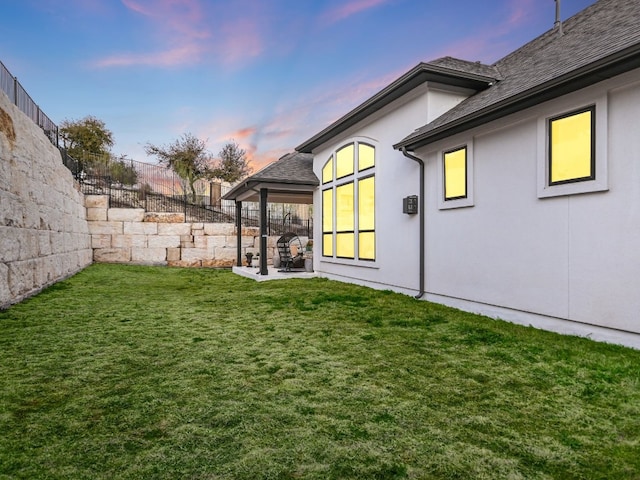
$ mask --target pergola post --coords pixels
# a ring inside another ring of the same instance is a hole
[[[267,207],[268,189],[262,187],[260,190],[260,275],[268,275],[267,262]]]
[[[236,219],[237,241],[237,257],[236,261],[238,267],[242,267],[242,221],[241,217],[242,203],[241,201],[236,201],[235,206],[236,204]]]

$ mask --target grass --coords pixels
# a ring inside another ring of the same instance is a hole
[[[0,478],[51,479],[467,479],[640,479],[640,352],[500,322],[392,293],[319,279],[257,283],[226,271],[95,265],[0,314]]]

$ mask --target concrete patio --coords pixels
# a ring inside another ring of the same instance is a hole
[[[292,271],[286,272],[279,268],[276,268],[271,265],[268,265],[268,275],[260,275],[260,268],[241,266],[243,267],[234,266],[232,269],[233,273],[261,282],[263,281],[288,279],[297,278],[312,278],[318,275],[314,272],[307,272],[302,269],[293,269]]]

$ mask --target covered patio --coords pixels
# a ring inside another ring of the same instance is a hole
[[[267,204],[273,203],[313,204],[313,192],[319,186],[319,181],[313,170],[313,155],[295,152],[283,156],[242,181],[224,195],[223,199],[235,201],[236,213],[237,253],[235,272],[251,278],[271,276],[275,278],[274,274],[278,273],[276,269],[267,265]],[[260,216],[260,240],[259,244],[260,262],[259,268],[250,272],[242,266],[242,202],[259,202]]]

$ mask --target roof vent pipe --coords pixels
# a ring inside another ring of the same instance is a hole
[[[560,5],[561,1],[559,0],[555,0],[556,7],[555,10],[555,18],[554,29],[557,29],[559,33],[559,36],[563,36],[563,29],[561,20],[560,9]]]

